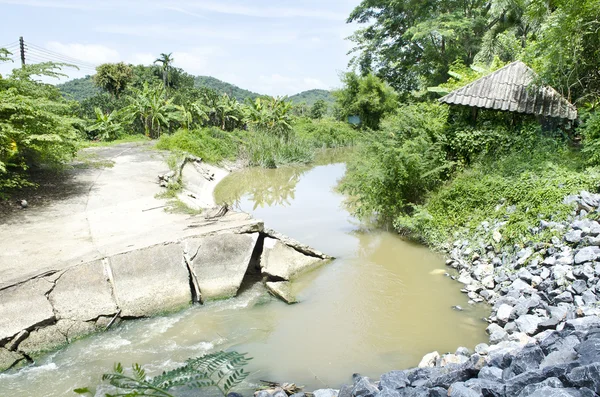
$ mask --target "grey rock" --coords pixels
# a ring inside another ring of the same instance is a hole
[[[383,388],[396,389],[400,389],[406,387],[410,382],[405,372],[403,371],[392,371],[382,375],[380,381],[380,386]]]
[[[428,397],[447,397],[448,393],[447,395],[448,391],[446,389],[439,387],[436,387],[429,389],[429,392]]]
[[[498,309],[496,315],[497,319],[502,323],[506,323],[509,319],[513,308],[512,306],[506,304],[502,304]]]
[[[554,301],[557,302],[564,302],[568,303],[573,302],[573,296],[570,292],[566,291],[565,291],[554,298]]]
[[[528,291],[533,291],[533,289],[531,285],[520,279],[517,279],[511,284],[510,289],[517,292]]]
[[[556,318],[552,318],[550,319],[545,320],[538,324],[538,329],[543,331],[552,329],[556,329],[556,328],[560,323],[562,321]]]
[[[507,370],[511,372],[512,374],[517,375],[530,371],[537,370],[545,356],[542,350],[539,346],[535,345],[530,347],[526,347],[516,354]]]
[[[545,387],[558,388],[563,388],[564,386],[562,382],[558,378],[552,377],[539,383],[528,385],[524,388],[519,395],[519,397],[526,397],[532,395],[536,391],[541,389]]]
[[[496,381],[484,379],[476,378],[472,378],[463,383],[464,385],[470,389],[476,392],[480,395],[492,397],[501,397],[505,396],[504,388],[505,388],[503,383]]]
[[[489,350],[489,345],[485,343],[481,343],[477,345],[476,345],[474,350],[475,350],[476,353],[482,355],[487,355]]]
[[[577,390],[560,388],[555,388],[546,386],[539,389],[528,395],[524,395],[524,397],[581,397],[581,394]]]
[[[549,277],[551,273],[549,272],[551,271],[546,268],[543,268],[541,271],[539,276],[544,280],[548,278]]]
[[[525,333],[528,335],[532,335],[536,333],[538,329],[538,325],[544,320],[534,315],[523,315],[518,318],[515,322],[520,331]]]
[[[482,368],[478,375],[478,378],[494,381],[498,381],[498,382],[502,381],[503,370],[499,368],[495,367],[485,366],[487,367]]]
[[[220,299],[233,297],[237,294],[245,274],[248,270],[253,251],[259,237],[259,233],[239,234],[228,233],[219,235],[198,237],[188,239],[183,242],[187,260],[192,270],[203,300]]]
[[[596,328],[600,327],[600,317],[596,316],[589,316],[581,318],[568,320],[567,320],[565,325],[565,329],[572,329],[578,331],[586,331],[592,328]]]
[[[285,302],[289,304],[297,303],[297,300],[292,291],[291,284],[289,281],[280,281],[276,282],[266,282],[265,285],[268,291],[272,294]]]
[[[407,387],[409,388],[402,389],[399,393],[401,397],[429,397],[429,389],[426,387]]]
[[[581,294],[587,289],[587,284],[585,281],[581,280],[577,280],[572,283],[572,287],[575,292],[580,295]]]
[[[596,362],[600,362],[600,338],[590,338],[580,343],[575,349],[579,354],[579,360],[581,364],[585,365],[590,364]]]
[[[525,386],[537,383],[541,382],[547,378],[539,371],[530,371],[516,376],[506,381],[506,396],[518,396]]]
[[[57,318],[87,321],[103,316],[112,316],[117,313],[117,305],[112,295],[111,287],[108,274],[102,261],[98,260],[76,266],[65,271],[56,281],[56,286],[49,295],[49,299],[55,311]]]
[[[45,294],[51,290],[54,284],[41,278],[32,280],[26,282],[0,291],[0,326],[0,342],[6,339],[11,338],[23,330],[32,328],[37,325],[45,324],[54,320],[54,313],[50,304]]]
[[[494,333],[495,332],[502,331],[503,329],[501,326],[495,323],[491,323],[486,329],[486,332],[490,335]]]
[[[565,234],[564,239],[567,243],[575,244],[579,243],[582,239],[582,231],[580,230],[571,230]]]
[[[358,397],[372,397],[376,395],[379,391],[376,385],[370,381],[369,377],[362,377],[355,385],[352,391],[352,395]]]
[[[468,348],[464,347],[460,347],[456,349],[455,355],[470,357],[471,353]]]
[[[338,390],[332,389],[318,389],[313,392],[314,397],[337,397],[338,395]]]
[[[600,394],[600,362],[596,362],[591,364],[574,368],[571,372],[567,374],[567,378],[570,384],[576,387],[586,387],[594,391],[595,393]]]
[[[451,397],[477,397],[481,396],[481,394],[465,386],[464,383],[454,383],[448,390],[448,396]]]
[[[508,340],[508,335],[506,331],[502,330],[499,330],[494,332],[489,336],[489,340],[491,344],[495,344]]]
[[[401,395],[399,391],[387,388],[384,388],[379,392],[378,397],[401,397]],[[341,390],[340,388],[340,393],[337,397],[352,397],[351,392],[347,395],[341,395],[343,387]]]
[[[189,274],[183,261],[183,249],[177,244],[167,244],[154,246],[110,257],[110,264],[114,280],[114,292],[123,317],[141,317],[153,315],[160,312],[177,310],[189,305],[192,300],[190,286]]]
[[[577,264],[581,264],[586,262],[590,262],[594,260],[600,256],[600,251],[598,247],[588,246],[590,247],[585,247],[581,249],[575,254],[574,263]]]
[[[598,301],[596,294],[589,290],[583,292],[581,296],[585,304],[590,305]]]
[[[437,361],[440,357],[439,353],[436,351],[427,354],[423,357],[418,366],[418,368],[422,368],[433,367],[435,366]]]
[[[324,259],[318,257],[307,255],[299,251],[292,247],[285,244],[281,240],[268,237],[264,237],[263,252],[260,260],[261,270],[264,275],[284,280],[289,280],[296,275],[309,269],[324,263]]]

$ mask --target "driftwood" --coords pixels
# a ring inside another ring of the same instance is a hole
[[[192,162],[194,165],[202,163],[202,159],[198,157],[190,155],[185,155],[176,165],[175,170],[170,171],[164,174],[159,174],[158,178],[160,186],[167,187],[171,183],[182,183],[182,175],[183,169],[187,163]]]

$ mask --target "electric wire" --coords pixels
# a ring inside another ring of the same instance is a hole
[[[51,54],[44,53],[36,50],[26,49],[26,53],[32,54],[36,56],[50,59],[64,63],[69,63],[91,68],[95,68],[95,66],[91,64],[73,59],[58,56]]]
[[[89,62],[79,59],[63,54],[50,50],[46,49],[31,43],[27,42],[26,47],[27,47],[31,50],[40,52],[45,53],[49,55],[64,59],[69,60],[83,64],[86,64],[90,66],[95,66],[93,67],[97,66]]]
[[[38,52],[26,51],[25,56],[26,60],[31,59],[37,62],[49,62],[64,63],[76,66],[80,69],[91,71],[95,71],[95,68],[91,66],[77,62],[68,61],[43,54]]]

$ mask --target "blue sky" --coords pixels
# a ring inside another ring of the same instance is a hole
[[[68,55],[95,65],[105,62],[123,61],[136,64],[149,64],[162,52],[172,52],[176,65],[195,75],[209,75],[257,92],[274,95],[288,95],[314,88],[330,89],[339,85],[339,73],[345,69],[349,58],[346,54],[352,44],[345,39],[356,28],[344,21],[360,0],[270,0],[170,0],[0,0],[0,14],[3,18],[0,33],[0,45],[11,43],[24,35],[25,41],[42,48]],[[68,73],[73,77],[80,77],[91,72],[82,70]],[[0,66],[0,74],[4,74],[17,64]]]

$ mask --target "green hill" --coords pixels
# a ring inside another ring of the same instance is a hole
[[[325,101],[329,106],[335,102],[335,99],[330,91],[319,89],[314,89],[299,93],[289,97],[289,98],[293,103],[298,104],[304,102],[309,106],[312,106],[317,100],[321,99]]]
[[[83,78],[74,79],[58,85],[57,86],[60,90],[65,98],[75,100],[80,102],[97,94],[101,91],[93,84],[91,76],[89,75]]]
[[[254,99],[262,95],[251,91],[240,88],[234,85],[209,76],[195,76],[195,87],[207,87],[215,90],[220,93],[225,93],[236,98],[241,102],[244,102],[246,98]]]

